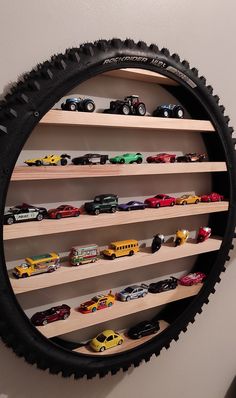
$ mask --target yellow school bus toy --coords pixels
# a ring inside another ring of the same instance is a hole
[[[131,256],[138,252],[139,250],[139,244],[137,240],[136,240],[130,239],[132,240],[126,240],[113,242],[109,245],[108,249],[103,250],[102,254],[106,257],[108,257],[114,260],[115,258],[125,256]]]

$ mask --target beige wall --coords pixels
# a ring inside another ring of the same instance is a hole
[[[67,48],[100,38],[127,37],[157,44],[161,47],[165,46],[190,62],[191,66],[196,66],[214,88],[231,117],[232,125],[235,125],[234,106],[234,97],[236,58],[231,44],[236,32],[234,17],[236,8],[233,1],[205,0],[159,1],[115,0],[111,1],[47,0],[30,1],[24,0],[20,2],[0,0],[0,42],[1,56],[0,93],[19,75],[32,68],[36,63],[44,61],[54,53],[63,51]],[[116,398],[123,396],[173,398],[223,398],[235,374],[236,357],[235,353],[236,343],[235,331],[236,319],[234,312],[236,272],[235,268],[236,256],[232,253],[227,272],[222,276],[222,283],[218,286],[216,295],[212,296],[208,305],[185,334],[181,334],[178,343],[173,342],[169,350],[162,352],[160,357],[151,359],[149,363],[115,376],[102,379],[76,381],[49,375],[27,364],[16,356],[2,344],[0,348],[0,398],[57,397]],[[11,190],[9,200],[14,202],[14,194]],[[29,142],[26,150],[32,149]],[[34,138],[31,143],[34,147]]]

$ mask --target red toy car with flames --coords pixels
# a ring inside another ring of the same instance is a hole
[[[214,192],[213,193],[205,195],[202,195],[201,198],[201,202],[215,202],[224,200],[224,196]]]
[[[156,208],[168,206],[174,206],[176,202],[176,198],[168,196],[169,195],[163,194],[159,194],[154,197],[146,199],[144,203],[149,207]]]
[[[202,283],[206,276],[204,273],[200,272],[194,272],[196,273],[191,273],[179,279],[179,283],[182,285],[187,286],[191,286],[200,283]]]
[[[57,219],[69,217],[76,217],[80,215],[80,209],[72,206],[70,205],[62,205],[57,208],[48,210],[48,217],[53,219]]]
[[[152,156],[147,157],[146,160],[149,163],[174,163],[176,159],[176,155],[174,154],[163,153],[159,153],[159,154]]]

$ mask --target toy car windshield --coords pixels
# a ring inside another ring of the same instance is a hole
[[[133,292],[133,288],[129,287],[128,287],[124,289],[123,292],[132,293]]]

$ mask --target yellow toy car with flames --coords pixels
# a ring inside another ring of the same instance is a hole
[[[95,296],[90,300],[81,304],[78,310],[82,313],[88,313],[95,312],[98,310],[104,309],[110,307],[114,304],[115,300],[115,296],[111,291],[107,294],[99,294]]]
[[[69,162],[66,160],[71,158],[71,156],[66,154],[57,155],[51,154],[53,155],[46,155],[45,157],[41,158],[37,158],[26,160],[27,161],[23,162],[29,166],[47,166],[51,165],[55,166],[56,165],[60,165],[65,166]]]
[[[105,330],[90,341],[90,346],[94,351],[98,352],[102,352],[106,350],[117,346],[117,345],[121,345],[124,341],[123,337],[117,332],[116,332],[112,330]]]
[[[201,200],[201,198],[199,196],[195,195],[185,194],[180,197],[176,198],[176,204],[182,205],[191,204],[196,204],[200,202]]]

